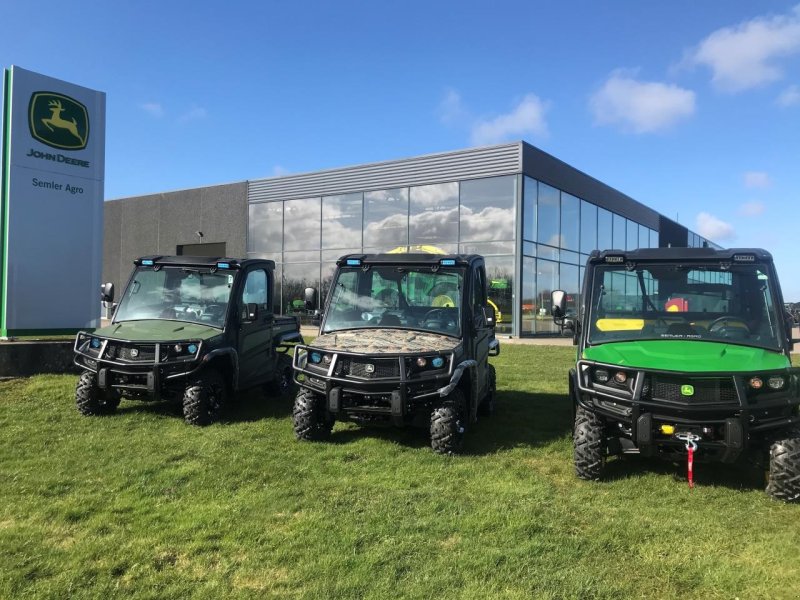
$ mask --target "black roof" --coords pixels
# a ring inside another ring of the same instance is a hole
[[[754,257],[753,262],[772,262],[772,256],[768,251],[758,248],[733,248],[725,249],[703,248],[671,247],[667,248],[651,248],[630,250],[626,251],[614,249],[600,251],[595,249],[590,255],[589,262],[596,263],[607,262],[605,257],[625,257],[619,262],[664,261],[696,261],[727,262],[734,261],[734,255],[740,258],[737,262],[751,262],[746,259],[742,261],[741,257]]]
[[[483,257],[479,255],[416,253],[393,253],[371,254],[355,253],[342,256],[336,262],[337,266],[347,266],[347,260],[359,260],[361,264],[382,265],[397,265],[430,266],[441,265],[441,260],[451,260],[455,263],[445,266],[468,266],[473,264],[477,261],[483,261]]]
[[[227,263],[229,269],[238,269],[243,268],[255,263],[266,264],[267,268],[274,269],[275,265],[274,261],[263,259],[245,259],[226,257],[182,256],[171,256],[151,255],[138,258],[134,260],[134,264],[138,266],[147,265],[152,264],[146,261],[152,261],[153,265],[170,266],[182,266],[215,269],[219,263]]]

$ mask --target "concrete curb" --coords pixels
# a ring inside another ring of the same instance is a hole
[[[49,373],[78,373],[79,369],[73,364],[73,348],[74,342],[70,340],[57,341],[16,341],[0,343],[0,377],[25,377],[38,374]]]

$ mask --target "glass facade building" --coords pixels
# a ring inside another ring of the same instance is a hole
[[[444,253],[482,254],[486,259],[490,298],[499,312],[497,333],[518,336],[558,333],[549,315],[551,290],[567,290],[569,302],[578,303],[585,262],[591,249],[629,249],[676,245],[703,245],[709,242],[639,203],[524,142],[355,167],[248,182],[248,255],[270,258],[277,264],[275,309],[285,314],[304,311],[304,290],[309,287],[319,290],[318,309],[323,307],[337,258],[347,253],[378,253],[430,246]]]

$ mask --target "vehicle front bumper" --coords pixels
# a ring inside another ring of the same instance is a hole
[[[772,431],[800,424],[800,368],[789,368],[781,371],[787,382],[781,390],[752,390],[747,383],[751,377],[775,375],[775,371],[760,373],[696,373],[639,369],[581,360],[572,374],[576,402],[585,409],[602,416],[608,421],[616,423],[622,438],[628,438],[641,455],[651,455],[662,452],[681,452],[687,443],[677,438],[677,434],[690,433],[699,436],[698,443],[702,451],[698,457],[733,462],[757,439],[763,439]],[[592,379],[593,369],[605,369],[611,374],[622,370],[629,375],[625,385],[609,383],[602,385]],[[681,387],[691,387],[694,394],[682,395]]]
[[[411,414],[418,408],[432,403],[437,399],[447,395],[455,387],[466,370],[476,364],[474,360],[465,360],[455,365],[455,355],[451,352],[427,352],[411,354],[382,354],[378,356],[337,351],[323,351],[306,346],[296,346],[294,357],[294,379],[298,385],[325,396],[327,411],[337,418],[390,418],[395,425],[404,425]],[[416,359],[423,356],[427,358],[440,357],[446,361],[441,368],[415,369]],[[307,355],[314,351],[330,356],[330,362],[315,365],[308,361],[303,364],[302,358],[304,351]]]
[[[155,400],[160,399],[163,392],[172,388],[179,389],[185,385],[185,379],[200,369],[203,361],[198,359],[202,354],[202,340],[181,341],[181,344],[192,344],[196,346],[196,351],[185,358],[169,359],[167,349],[177,343],[120,340],[94,337],[100,340],[100,347],[89,349],[80,337],[91,335],[83,332],[76,337],[74,352],[74,364],[80,368],[97,374],[97,384],[101,389],[116,390],[149,397]]]

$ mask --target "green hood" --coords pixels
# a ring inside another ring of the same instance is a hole
[[[111,338],[134,341],[166,341],[196,339],[206,340],[221,334],[221,330],[197,323],[183,322],[164,320],[138,320],[117,323],[95,330],[94,335]]]
[[[686,372],[752,372],[784,369],[790,366],[789,359],[782,353],[759,348],[712,342],[671,340],[616,342],[586,348],[583,353],[583,359],[616,365],[636,368]]]

